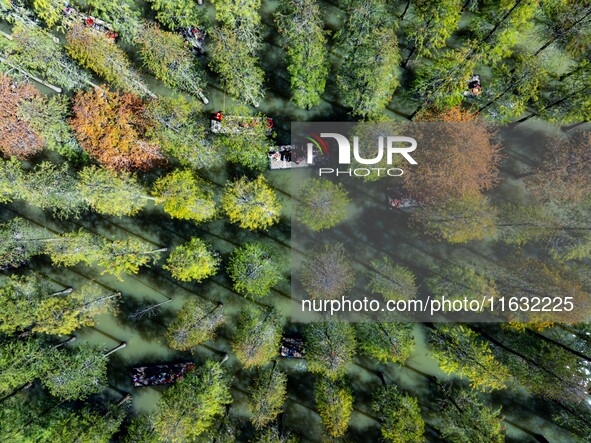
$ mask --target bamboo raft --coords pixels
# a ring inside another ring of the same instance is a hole
[[[294,337],[290,337],[284,336],[282,339],[280,349],[280,356],[287,358],[296,358],[300,359],[304,358],[304,344],[303,339]]]
[[[170,364],[154,365],[137,367],[133,367],[131,371],[132,383],[135,387],[155,386],[169,384],[183,379],[187,372],[192,371],[195,367],[195,362],[184,362],[182,363]]]
[[[262,123],[260,118],[256,117],[242,116],[235,116],[231,115],[227,116],[218,111],[211,116],[210,123],[210,130],[212,133],[229,134],[234,134],[246,131],[252,130]],[[268,136],[273,132],[274,122],[272,118],[266,118],[266,122],[265,122]]]

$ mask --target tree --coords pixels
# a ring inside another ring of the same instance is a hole
[[[337,379],[345,373],[355,354],[356,341],[353,327],[347,323],[328,322],[326,323],[312,323],[306,326],[304,331],[306,359],[308,363],[308,371],[320,374],[333,379]]]
[[[247,307],[242,312],[238,321],[236,333],[232,342],[232,347],[239,361],[247,368],[266,365],[273,357],[277,355],[281,341],[284,319],[272,308],[264,309],[252,307]]]
[[[270,426],[265,429],[260,431],[256,433],[254,438],[248,442],[253,443],[299,443],[299,438],[295,436],[288,431],[284,431],[280,430],[277,426]]]
[[[84,399],[90,395],[101,391],[106,384],[107,378],[107,358],[103,350],[91,344],[81,344],[71,351],[64,351],[60,352],[59,363],[47,372],[42,379],[43,384],[51,394],[65,400],[79,400]]]
[[[5,285],[0,288],[0,300],[4,307],[0,317],[0,332],[7,333],[25,332],[29,331],[60,335],[66,335],[83,326],[93,326],[95,316],[110,311],[114,311],[116,305],[114,299],[118,294],[105,294],[100,286],[91,284],[85,285],[74,291],[70,288],[57,291],[51,289],[47,281],[39,275],[33,274],[24,276],[10,276]]]
[[[498,294],[494,280],[487,276],[477,272],[476,268],[464,265],[460,266],[452,264],[443,268],[434,268],[432,271],[434,275],[426,279],[426,284],[431,293],[438,299],[459,300],[489,299],[498,296]]]
[[[500,160],[500,147],[491,141],[495,132],[485,124],[477,122],[475,115],[457,108],[433,115],[423,114],[421,120],[429,124],[420,124],[412,131],[422,149],[412,154],[417,163],[409,173],[403,175],[404,185],[409,193],[422,202],[428,204],[439,205],[454,198],[464,198],[492,188],[497,183]]]
[[[49,346],[44,339],[37,337],[27,337],[22,339],[16,338],[8,338],[4,337],[0,347],[0,393],[4,394],[8,394],[15,389],[42,376],[55,365],[55,361],[57,350],[53,347]]]
[[[117,172],[92,165],[84,168],[79,172],[79,176],[78,189],[82,196],[91,208],[97,212],[109,215],[122,216],[131,216],[136,214],[144,208],[147,201],[151,197],[145,195],[144,191],[134,175],[125,171]]]
[[[72,215],[77,216],[82,210],[86,209],[86,204],[82,196],[77,187],[76,179],[69,173],[67,164],[63,164],[59,166],[49,162],[44,162],[35,166],[33,171],[24,176],[22,183],[18,192],[19,197],[27,201],[28,203],[41,209],[49,209],[53,210],[54,215],[64,218]]]
[[[272,369],[260,369],[254,381],[249,389],[249,395],[248,406],[251,417],[250,421],[256,429],[261,429],[273,422],[276,418],[283,410],[283,405],[287,397],[287,376],[285,372],[278,370],[275,364]]]
[[[31,224],[20,218],[15,218],[10,221],[0,225],[0,268],[3,269],[20,266],[33,256],[40,254],[43,250],[43,236],[47,235],[43,229],[37,228]]]
[[[421,416],[419,405],[416,399],[398,391],[397,387],[391,386],[385,386],[374,395],[372,405],[372,409],[380,416],[382,437],[388,442],[393,443],[421,443],[425,441],[424,434],[424,422]]]
[[[414,351],[415,346],[413,328],[413,323],[391,323],[364,322],[356,324],[355,328],[359,350],[364,354],[380,362],[387,363],[391,362],[402,364],[411,356]]]
[[[462,11],[462,1],[456,0],[432,1],[434,0],[416,0],[413,2],[414,8],[414,13],[410,21],[405,21],[405,35],[409,38],[410,46],[409,53],[403,65],[406,66],[415,53],[419,57],[425,57],[432,58],[445,46],[447,41],[458,27]]]
[[[143,27],[137,38],[140,49],[140,55],[145,67],[169,87],[187,92],[194,95],[201,95],[205,82],[199,66],[195,62],[195,58],[187,48],[181,35],[163,31],[155,24],[146,23]]]
[[[227,271],[234,284],[234,289],[241,294],[251,297],[261,298],[267,296],[272,288],[283,278],[273,255],[268,248],[261,243],[248,243],[241,247],[234,250],[231,256]]]
[[[193,26],[197,27],[203,23],[204,19],[204,15],[195,2],[187,2],[180,0],[155,0],[150,3],[151,7],[156,13],[156,19],[170,30],[174,30],[186,28]]]
[[[347,192],[344,188],[341,183],[336,184],[326,179],[310,179],[298,190],[298,200],[296,200],[295,211],[296,218],[302,223],[314,231],[319,231],[331,228],[344,221],[347,217],[347,207],[350,203]]]
[[[245,177],[227,183],[224,189],[224,193],[221,199],[221,206],[231,222],[238,223],[240,227],[247,229],[265,229],[278,221],[281,209],[281,206],[274,191],[267,183],[264,177],[261,175],[254,180],[250,180]]]
[[[10,63],[24,68],[29,72],[37,74],[49,82],[70,90],[82,88],[90,81],[90,76],[78,67],[76,63],[67,56],[62,46],[54,41],[51,34],[47,31],[31,23],[17,23],[13,29],[12,39],[8,45],[8,50],[4,54]],[[63,5],[57,1],[59,17],[61,18]]]
[[[63,8],[63,4],[56,0],[33,0],[33,7],[38,16],[46,23],[48,28],[51,28],[57,24],[60,23],[63,18],[62,13]]]
[[[326,431],[330,437],[337,438],[344,436],[347,430],[350,418],[353,408],[353,395],[349,384],[342,380],[335,381],[329,378],[322,378],[316,382],[316,407]]]
[[[157,203],[163,205],[164,209],[171,217],[199,222],[205,221],[215,216],[216,212],[216,204],[213,198],[213,192],[206,182],[202,179],[193,175],[189,170],[183,170],[181,171],[175,171],[165,176],[159,178],[155,183],[153,193]]]
[[[260,21],[258,10],[261,4],[261,0],[248,0],[244,3],[237,4],[229,0],[216,0],[216,18],[222,26],[212,35],[211,54],[212,60],[210,65],[218,75],[223,88],[231,95],[257,107],[263,95],[264,72],[258,65],[257,53],[260,47],[261,36],[259,31]]]
[[[355,281],[355,272],[342,244],[337,243],[333,244],[326,244],[320,251],[311,251],[305,258],[301,265],[299,272],[301,282],[304,289],[311,298],[316,299],[335,299],[340,297],[347,293],[354,287]]]
[[[93,15],[100,17],[112,26],[113,29],[124,42],[129,44],[135,41],[138,34],[144,31],[144,23],[141,22],[141,17],[142,11],[136,3],[130,0],[124,0],[116,2],[108,0],[88,0],[88,6]]]
[[[143,114],[144,105],[139,97],[126,93],[122,95],[99,88],[90,91],[77,93],[73,101],[73,111],[74,115],[70,122],[82,147],[89,155],[108,168],[120,171],[140,170],[145,171],[163,163],[165,158],[157,144],[143,137],[150,124]]]
[[[52,97],[38,96],[29,101],[22,102],[19,111],[20,116],[43,138],[46,148],[55,151],[70,161],[77,163],[84,163],[88,160],[88,156],[81,147],[76,139],[70,126],[67,121],[70,111],[70,100],[67,96],[57,95]]]
[[[586,198],[591,187],[591,134],[584,132],[576,132],[563,137],[554,137],[549,139],[541,164],[525,177],[525,183],[527,191],[542,203],[557,202],[581,202]],[[548,173],[552,173],[552,180],[548,180]]]
[[[116,87],[128,92],[144,95],[149,95],[150,93],[138,74],[131,69],[131,64],[124,51],[114,44],[113,40],[104,34],[82,24],[74,24],[66,35],[67,44],[66,48],[69,54],[83,66],[89,69]]]
[[[223,309],[223,305],[196,299],[191,299],[186,302],[178,313],[175,319],[170,323],[165,336],[170,347],[174,349],[184,351],[191,350],[205,342],[214,338],[216,329],[224,322]]]
[[[414,274],[409,270],[403,266],[395,264],[389,256],[384,256],[380,259],[375,259],[370,261],[371,266],[367,273],[370,279],[368,286],[372,293],[379,294],[387,300],[407,300],[416,298],[418,290]]]
[[[127,239],[108,241],[104,242],[101,248],[99,256],[95,259],[97,264],[105,268],[104,273],[109,273],[115,276],[117,279],[122,280],[121,274],[137,274],[141,266],[148,265],[158,259],[160,253],[166,251],[166,248],[151,249],[150,245],[136,238],[125,238]]]
[[[73,411],[69,409],[56,408],[51,410],[49,416],[43,422],[39,430],[42,435],[47,435],[47,442],[54,441],[59,441],[86,442],[103,442],[110,441],[119,430],[122,423],[125,417],[125,412],[116,405],[108,407],[106,412],[100,412],[92,409],[86,406],[81,409]]]
[[[182,165],[196,169],[212,169],[220,167],[224,162],[224,156],[218,143],[212,142],[211,138],[206,136],[206,123],[203,118],[199,118],[202,112],[202,105],[195,100],[188,101],[182,96],[176,97],[160,97],[149,102],[145,112],[152,124],[148,131],[148,135],[152,140],[157,140],[162,148],[167,154],[176,158]]]
[[[95,263],[97,259],[101,254],[102,248],[104,243],[101,238],[83,230],[65,233],[57,237],[47,239],[45,243],[45,247],[43,252],[49,255],[53,266],[74,266],[80,263],[84,263],[90,266]]]
[[[32,100],[40,94],[30,85],[24,84],[15,84],[6,76],[0,75],[0,153],[7,157],[15,156],[20,159],[30,158],[40,152],[44,146],[44,141],[40,134],[36,132],[27,120],[22,118],[19,114],[19,108],[23,102]]]
[[[280,12],[276,14],[275,19],[278,29],[282,36],[282,45],[287,57],[287,69],[290,75],[290,82],[292,94],[292,102],[299,107],[307,109],[320,103],[325,87],[329,69],[326,33],[319,6],[316,0],[284,0],[281,5]]]
[[[493,408],[480,401],[473,391],[463,390],[457,393],[450,393],[446,399],[442,402],[441,415],[441,420],[437,426],[442,435],[447,441],[459,443],[469,441],[483,441],[494,443],[501,443],[505,441],[505,430],[502,423],[503,419],[500,415],[501,407]]]
[[[178,443],[194,439],[207,431],[224,412],[226,405],[232,403],[232,398],[230,394],[230,381],[219,363],[208,361],[201,366],[186,375],[184,379],[176,383],[169,389],[164,392],[160,401],[160,407],[154,418],[154,428],[161,440],[173,443]]]
[[[178,246],[172,251],[163,268],[170,271],[174,278],[183,281],[195,281],[199,282],[208,277],[215,274],[219,269],[219,265],[221,261],[217,252],[212,250],[207,244],[194,236],[190,241]]]
[[[506,366],[495,358],[487,342],[481,340],[477,333],[460,324],[444,324],[433,329],[429,337],[429,342],[432,353],[439,363],[440,368],[447,374],[455,373],[462,377],[466,377],[473,388],[486,392],[505,388],[510,373]]]
[[[383,0],[360,0],[350,3],[344,26],[335,36],[336,44],[336,50],[343,55],[343,62],[338,66],[337,83],[344,104],[352,109],[352,115],[368,118],[372,118],[380,114],[391,99],[394,91],[399,85],[398,74],[392,69],[400,63],[400,54],[395,30],[395,26]]]
[[[414,211],[412,217],[413,221],[423,226],[424,231],[428,234],[451,243],[465,243],[469,241],[493,237],[496,233],[496,210],[487,198],[478,194],[468,194],[462,197],[452,198],[441,204],[433,204],[421,207]]]

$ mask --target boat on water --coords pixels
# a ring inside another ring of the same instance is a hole
[[[195,368],[195,362],[183,362],[181,363],[167,364],[143,366],[139,367],[133,367],[131,370],[132,383],[134,387],[154,386],[170,384],[183,379],[187,373]]]
[[[62,13],[66,19],[66,23],[82,22],[87,26],[100,32],[103,33],[114,41],[117,39],[118,35],[113,29],[111,25],[98,18],[80,13],[77,9],[66,3],[64,8],[62,9]]]
[[[284,336],[281,341],[280,352],[280,356],[287,358],[293,358],[304,359],[304,342],[302,338]]]

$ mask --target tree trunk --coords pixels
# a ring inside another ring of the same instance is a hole
[[[406,4],[405,8],[400,17],[401,22],[403,19],[404,21],[405,16],[408,11],[411,4],[412,0],[408,0]]]
[[[122,342],[121,344],[104,354],[105,357],[107,357],[116,352],[126,347],[127,346],[127,342]]]
[[[33,382],[28,382],[15,390],[11,393],[0,399],[0,403],[5,401],[14,396],[23,390],[29,389],[32,386]]]

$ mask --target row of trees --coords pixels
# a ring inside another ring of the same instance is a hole
[[[176,170],[155,181],[151,196],[138,181],[135,175],[123,171],[119,173],[95,166],[86,166],[78,174],[77,178],[69,172],[67,165],[58,166],[49,162],[40,163],[30,172],[24,171],[20,162],[13,158],[10,162],[0,160],[0,201],[6,203],[20,198],[37,207],[50,210],[60,217],[76,216],[88,208],[102,214],[118,216],[133,216],[146,207],[149,201],[159,204],[172,218],[202,222],[212,219],[218,212],[213,190],[208,182],[187,170]],[[221,209],[231,221],[247,229],[265,229],[279,221],[281,206],[274,191],[267,183],[262,175],[252,181],[244,177],[226,184],[221,199]]]

